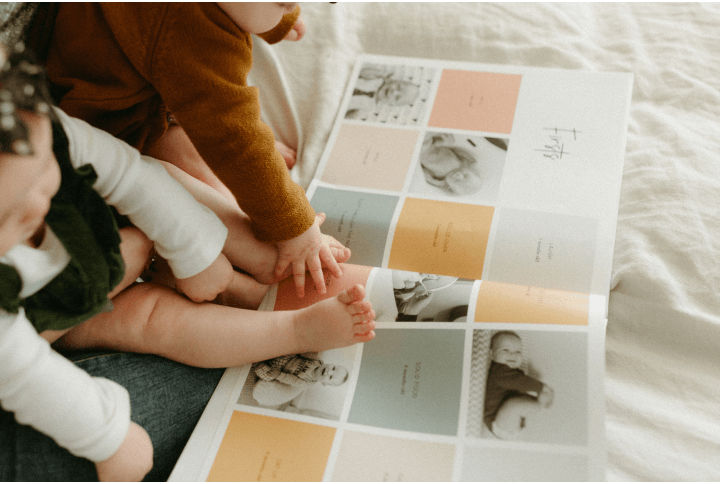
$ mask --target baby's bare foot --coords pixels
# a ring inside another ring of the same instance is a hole
[[[290,148],[280,141],[276,140],[275,143],[276,148],[282,156],[285,162],[288,169],[290,169],[296,164],[297,156],[296,151]]]
[[[316,303],[309,307],[297,311],[294,323],[295,331],[299,346],[303,352],[312,351],[322,351],[334,348],[338,348],[372,340],[375,336],[375,314],[369,301],[364,300],[366,293],[363,285],[357,284],[352,287],[343,291],[336,296]]]

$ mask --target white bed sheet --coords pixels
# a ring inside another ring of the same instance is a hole
[[[720,480],[720,281],[720,4],[622,3],[342,3],[303,3],[303,15],[309,30],[302,42],[284,42],[272,47],[283,68],[299,133],[287,128],[280,136],[299,146],[300,160],[292,174],[306,188],[315,173],[357,54],[364,53],[534,66],[634,72],[635,80],[619,214],[607,332],[607,432],[609,480]]]

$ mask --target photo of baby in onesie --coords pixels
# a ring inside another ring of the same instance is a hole
[[[487,378],[483,419],[489,430],[497,437],[504,440],[517,440],[526,425],[528,419],[535,418],[542,410],[551,406],[554,398],[554,391],[550,386],[525,374],[521,367],[524,363],[522,340],[517,333],[510,331],[499,331],[492,336],[490,347],[492,361]]]

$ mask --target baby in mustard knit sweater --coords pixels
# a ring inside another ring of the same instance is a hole
[[[341,275],[340,262],[348,259],[350,250],[336,244],[332,248],[319,230],[324,216],[315,213],[303,191],[289,176],[287,165],[292,163],[293,155],[285,150],[288,164],[278,149],[271,128],[261,121],[258,89],[247,85],[247,75],[252,65],[252,33],[271,43],[302,38],[305,28],[297,4],[271,3],[216,3],[192,2],[140,3],[134,2],[41,4],[38,9],[56,9],[45,62],[54,99],[64,111],[125,140],[143,153],[168,161],[181,169],[170,172],[185,185],[200,180],[225,195],[228,223],[246,227],[250,240],[229,240],[225,253],[233,265],[251,274],[257,283],[267,285],[293,274],[298,295],[303,296],[307,270],[319,293],[326,293],[322,266],[337,277]],[[274,254],[273,262],[259,261],[251,247],[269,244]],[[177,125],[168,125],[168,119],[176,120]]]

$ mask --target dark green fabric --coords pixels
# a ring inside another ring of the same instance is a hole
[[[72,258],[67,267],[48,284],[35,294],[19,300],[20,278],[14,268],[0,263],[0,306],[7,311],[15,313],[23,306],[28,318],[39,332],[49,329],[57,330],[69,328],[99,313],[107,304],[107,294],[123,279],[124,265],[120,251],[120,236],[113,211],[92,187],[97,176],[92,166],[87,165],[75,170],[70,162],[68,140],[61,126],[53,122],[53,150],[60,166],[62,179],[60,189],[52,200],[51,207],[45,219]]]

